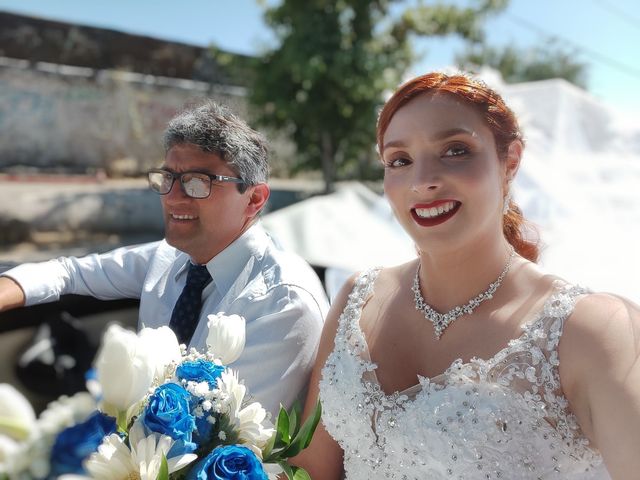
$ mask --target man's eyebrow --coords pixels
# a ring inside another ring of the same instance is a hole
[[[160,166],[159,169],[169,171],[167,172],[183,174],[184,173],[200,173],[210,175],[219,175],[212,172],[206,169],[202,168],[198,168],[190,169],[182,171],[177,171],[172,169],[165,166]]]

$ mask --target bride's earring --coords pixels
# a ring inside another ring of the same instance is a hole
[[[507,192],[504,198],[503,211],[503,215],[505,215],[509,212],[510,208],[510,203],[512,199],[512,195],[510,185],[506,188],[508,188]]]

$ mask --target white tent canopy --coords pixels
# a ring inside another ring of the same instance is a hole
[[[352,272],[376,265],[393,265],[415,258],[415,250],[412,242],[396,221],[386,200],[363,185],[355,183],[340,184],[335,194],[314,197],[264,216],[263,222],[265,226],[285,248],[292,249],[302,256],[311,264],[326,267],[338,268]]]
[[[613,291],[640,302],[640,288],[634,278],[640,267],[640,170],[640,126],[629,127],[623,117],[597,101],[586,92],[560,79],[511,85],[503,85],[498,78],[488,78],[488,82],[501,93],[520,119],[527,145],[523,161],[515,183],[515,199],[529,219],[539,227],[543,244],[541,263],[548,271],[596,290]],[[385,200],[362,185],[355,183],[343,185],[335,194],[312,198],[265,216],[264,225],[286,247],[298,252],[311,264],[335,268],[342,272],[351,272],[372,266],[397,264],[415,257],[414,245],[395,220]]]

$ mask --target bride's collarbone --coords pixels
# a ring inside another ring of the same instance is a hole
[[[363,314],[360,327],[366,338],[371,361],[377,365],[376,375],[382,389],[387,393],[403,391],[417,383],[418,376],[433,378],[440,376],[459,358],[465,363],[474,358],[487,360],[492,358],[507,346],[510,340],[517,338],[522,334],[522,326],[528,319],[517,321],[510,314],[508,318],[495,314],[479,312],[460,317],[447,328],[440,339],[436,338],[433,327],[418,311],[401,309],[394,314],[377,310],[379,316],[375,319]],[[371,311],[376,311],[375,305],[369,305]]]
[[[377,365],[376,374],[383,390],[387,392],[401,391],[416,384],[418,375],[433,379],[444,373],[456,359],[461,359],[465,364],[473,358],[488,360],[506,348],[510,341],[522,335],[522,327],[530,322],[542,309],[546,300],[553,290],[556,279],[549,276],[543,277],[538,276],[522,279],[530,286],[524,289],[521,282],[504,285],[504,290],[498,292],[492,300],[481,305],[471,314],[463,315],[450,324],[439,339],[436,338],[434,327],[421,311],[416,310],[413,295],[410,288],[401,288],[399,279],[394,283],[387,278],[376,282],[375,294],[368,299],[363,308],[359,324],[367,342],[370,360]]]

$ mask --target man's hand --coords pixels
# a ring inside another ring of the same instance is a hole
[[[0,277],[0,312],[23,306],[25,303],[25,296],[21,287],[12,279],[8,277]]]

